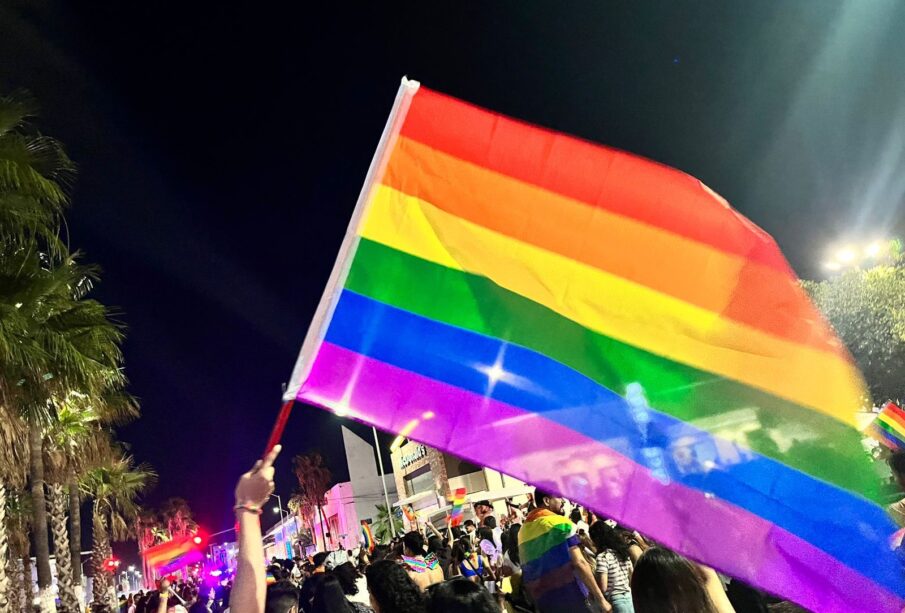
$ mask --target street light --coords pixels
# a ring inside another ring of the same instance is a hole
[[[865,264],[873,265],[888,257],[895,251],[894,242],[887,239],[875,240],[861,246],[854,244],[849,244],[836,249],[832,253],[829,259],[823,263],[823,268],[830,272],[837,272],[851,268],[858,268]]]

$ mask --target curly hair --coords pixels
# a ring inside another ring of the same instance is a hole
[[[356,583],[359,574],[351,562],[347,562],[338,566],[332,570],[332,575],[338,579],[343,591],[347,595],[354,595],[358,593],[359,589]]]
[[[366,571],[368,589],[371,595],[378,603],[381,613],[424,613],[424,602],[422,592],[414,583],[402,567],[397,563],[387,560],[381,560],[370,565]]]

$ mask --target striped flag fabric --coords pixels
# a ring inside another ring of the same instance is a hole
[[[878,415],[865,430],[867,434],[891,450],[895,451],[905,447],[905,411],[894,403],[890,401],[883,407]]]
[[[453,528],[462,524],[464,519],[464,509],[467,495],[466,488],[458,488],[453,492],[449,525]]]
[[[362,541],[362,545],[369,553],[373,551],[376,543],[369,523],[363,520],[361,522]]]
[[[556,492],[720,571],[818,611],[900,611],[905,601],[905,581],[886,543],[895,528],[880,506],[880,484],[862,447],[854,416],[865,398],[864,384],[848,353],[810,301],[772,238],[695,178],[649,160],[517,121],[403,80],[327,286],[285,395],[411,438]]]

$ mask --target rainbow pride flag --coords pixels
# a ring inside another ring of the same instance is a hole
[[[905,580],[886,543],[895,528],[878,503],[879,485],[854,420],[866,391],[851,358],[803,291],[773,239],[692,176],[641,158],[507,118],[403,80],[327,287],[285,395],[414,439],[561,494],[716,569],[818,611],[900,611],[905,601]]]
[[[865,429],[865,433],[893,451],[905,448],[905,411],[892,402],[888,402],[869,426]]]
[[[375,540],[371,529],[370,524],[363,520],[361,522],[362,542],[362,546],[369,552],[373,552],[375,545]]]
[[[455,527],[461,525],[464,519],[464,508],[466,501],[466,488],[457,488],[454,493],[452,499],[450,519],[449,523],[451,527]]]

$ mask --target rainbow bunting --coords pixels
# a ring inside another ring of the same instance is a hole
[[[645,159],[522,123],[404,81],[371,167],[326,291],[301,351],[287,395],[410,437],[559,493],[732,576],[820,611],[900,611],[905,601],[905,582],[886,541],[895,528],[878,504],[880,487],[854,421],[865,387],[848,354],[807,297],[772,238],[693,177]]]
[[[361,522],[362,542],[362,546],[365,547],[368,552],[373,552],[375,545],[375,540],[372,533],[371,529],[370,524],[363,520]]]
[[[455,527],[461,525],[464,519],[464,510],[466,499],[466,488],[457,488],[452,498],[452,508],[449,522],[450,526]]]
[[[905,411],[892,402],[888,402],[869,426],[865,429],[865,433],[893,451],[905,448]]]

